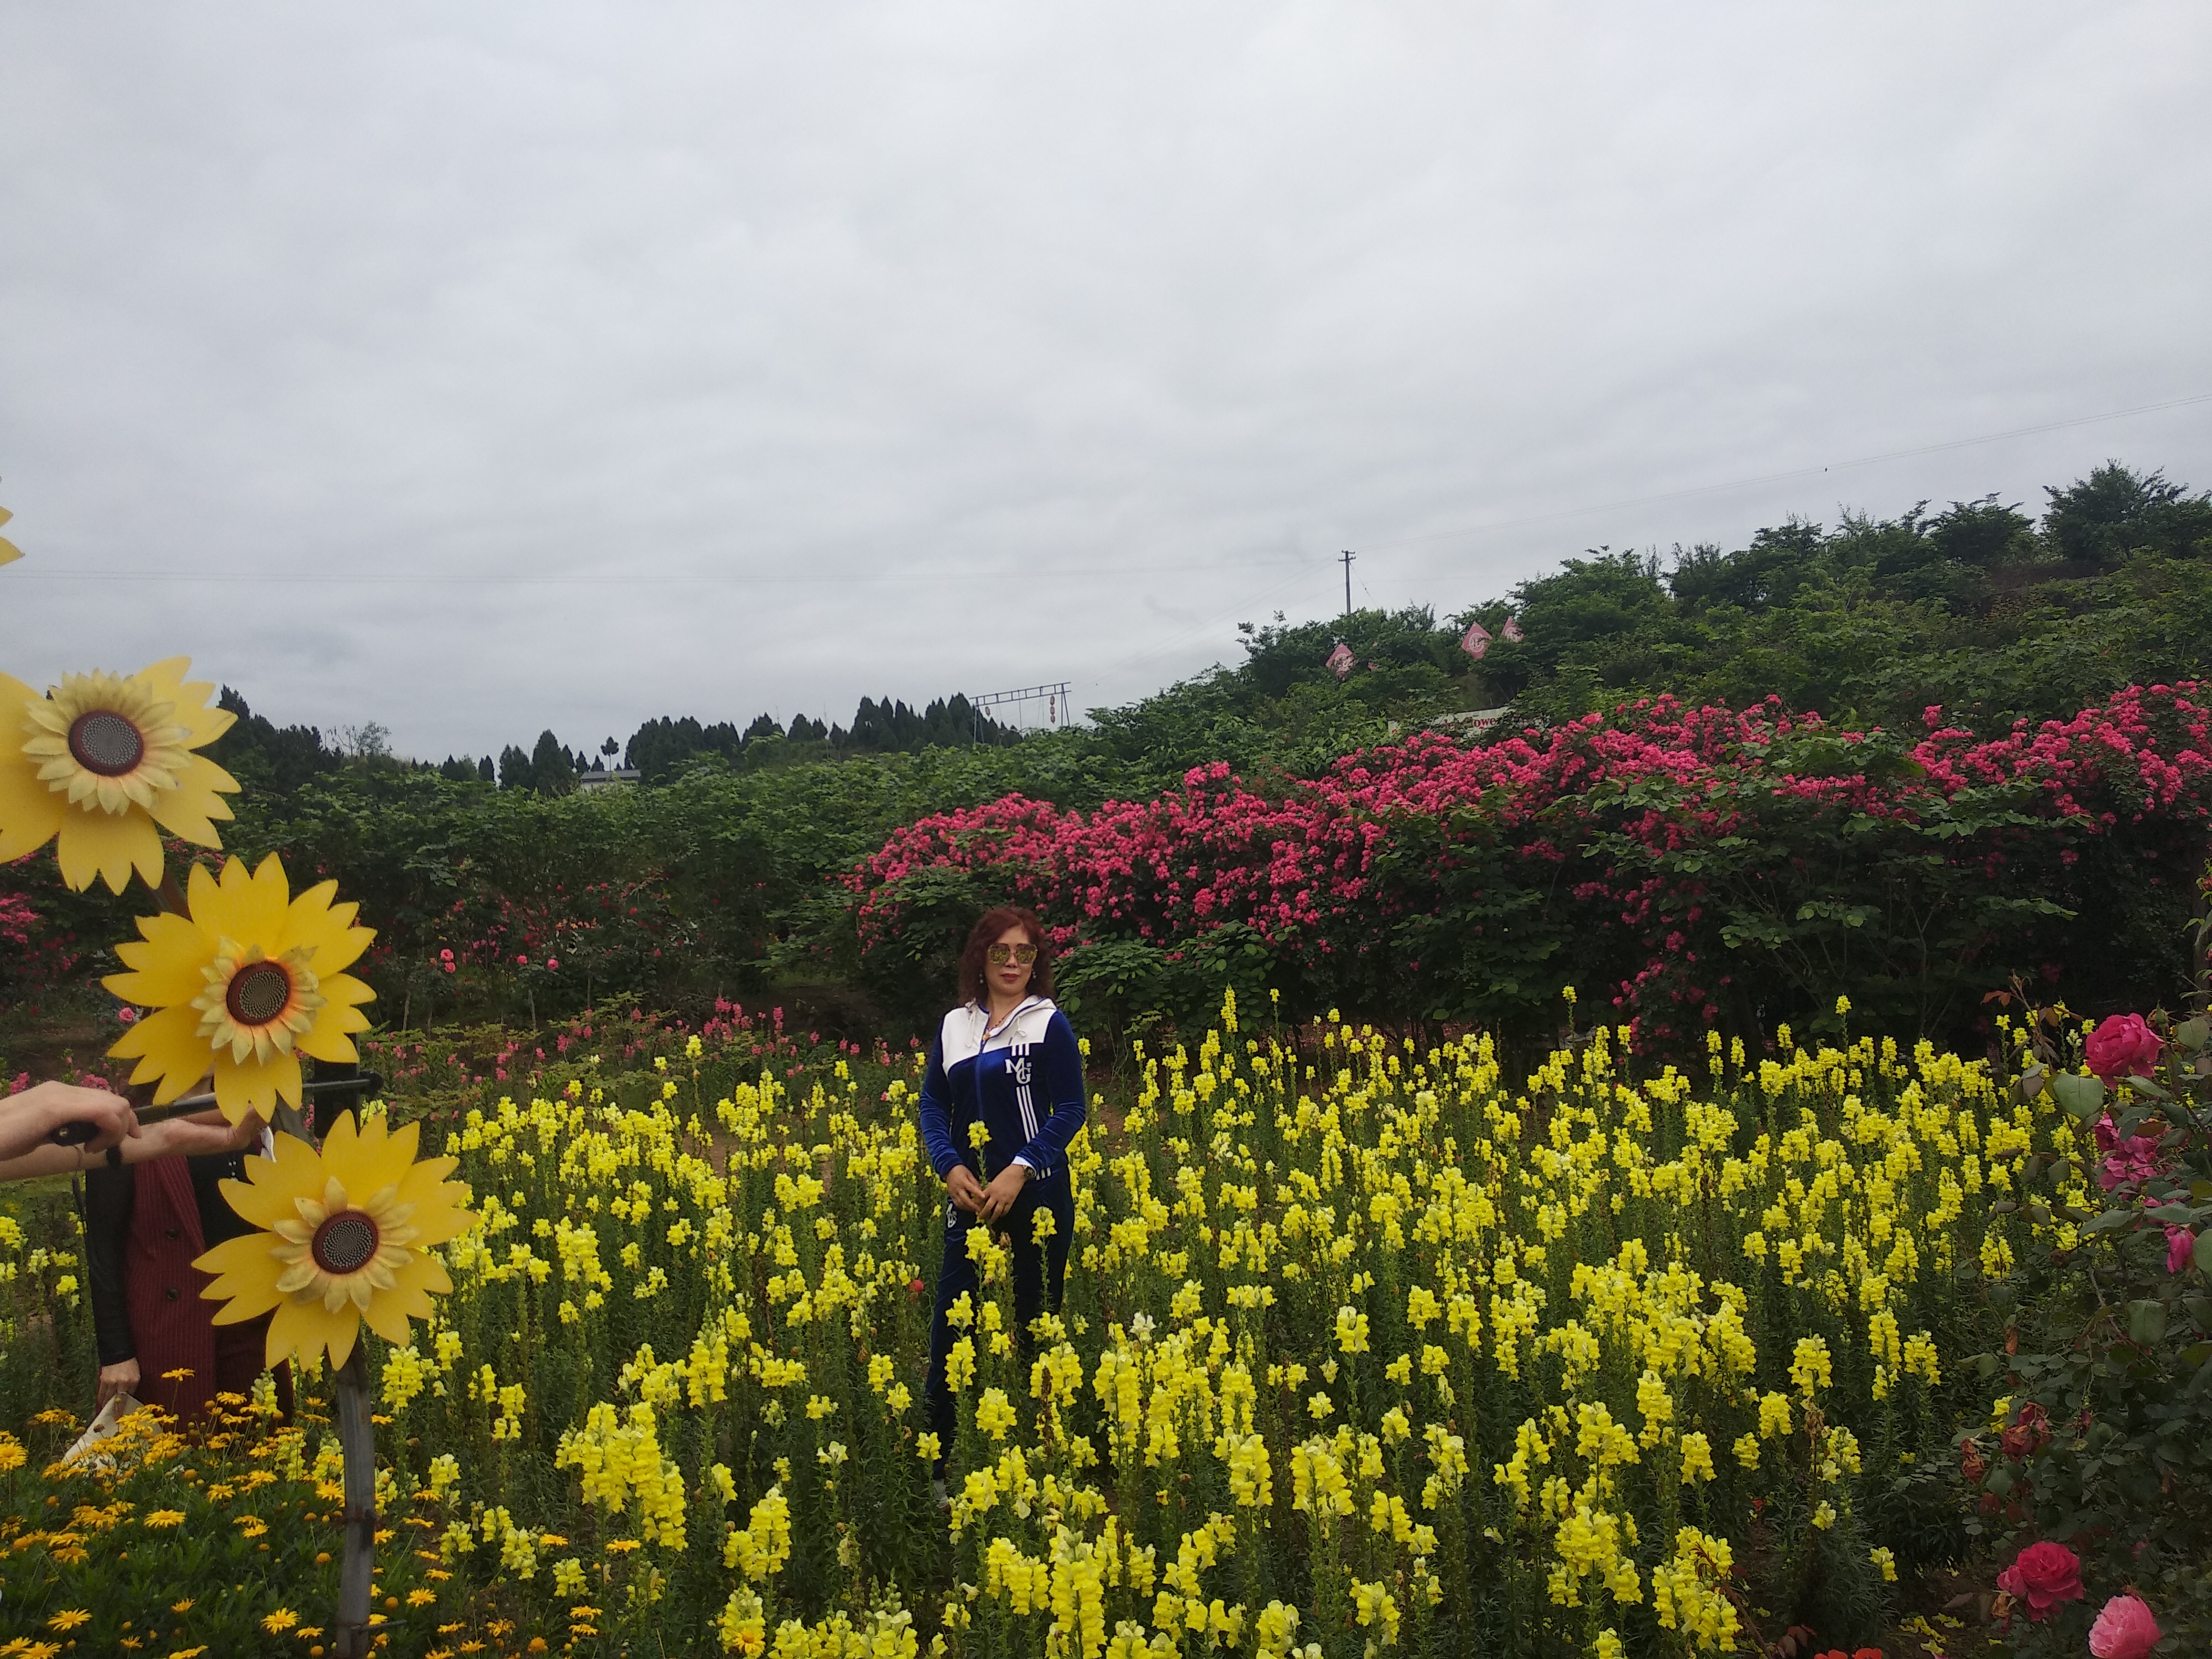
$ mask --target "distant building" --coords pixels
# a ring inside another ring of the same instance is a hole
[[[635,786],[640,782],[642,774],[635,768],[611,768],[600,763],[578,775],[577,788],[586,791],[616,786]]]
[[[1426,724],[1432,729],[1465,735],[1480,735],[1498,724],[1510,711],[1509,705],[1491,708],[1442,714],[1431,718]]]

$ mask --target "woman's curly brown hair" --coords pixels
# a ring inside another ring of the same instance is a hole
[[[988,1006],[989,989],[985,973],[988,948],[1012,927],[1023,927],[1037,950],[1028,994],[1049,998],[1054,994],[1052,940],[1040,917],[1032,910],[1018,907],[997,907],[987,912],[973,927],[961,956],[958,972],[962,1000]]]

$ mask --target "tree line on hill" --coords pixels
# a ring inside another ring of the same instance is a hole
[[[933,747],[1004,746],[1020,741],[1022,733],[973,706],[963,693],[935,699],[918,711],[902,700],[860,698],[850,728],[798,714],[786,726],[764,712],[742,730],[728,720],[704,724],[691,716],[647,719],[624,745],[610,735],[593,754],[571,750],[549,728],[529,750],[508,744],[496,759],[449,756],[436,765],[392,757],[383,727],[373,725],[328,735],[310,726],[279,726],[252,709],[240,692],[224,685],[218,705],[238,717],[232,729],[208,751],[252,790],[290,793],[314,778],[342,772],[353,762],[370,769],[432,771],[451,783],[489,785],[551,797],[568,793],[594,769],[634,769],[646,784],[665,784],[693,765],[764,768],[860,756],[915,752]]]

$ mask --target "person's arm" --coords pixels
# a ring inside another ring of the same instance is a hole
[[[947,1177],[954,1166],[963,1162],[950,1134],[950,1082],[942,1061],[942,1037],[931,1043],[919,1101],[920,1127],[926,1151],[936,1175],[941,1181]]]
[[[117,1394],[135,1394],[141,1380],[125,1291],[125,1260],[135,1196],[136,1171],[130,1168],[108,1168],[103,1164],[88,1170],[84,1184],[84,1221],[88,1287],[99,1367],[97,1405],[102,1407]]]
[[[949,1195],[957,1208],[973,1213],[981,1202],[982,1186],[955,1146],[951,1129],[951,1091],[949,1077],[942,1063],[942,1035],[931,1044],[918,1109],[924,1148],[939,1178],[945,1182]]]
[[[1080,1050],[1070,1024],[1063,1013],[1054,1010],[1041,1046],[1044,1079],[1052,1093],[1052,1112],[1030,1143],[1017,1156],[1017,1162],[1028,1165],[1037,1176],[1050,1176],[1066,1167],[1068,1146],[1086,1121],[1085,1088]]]
[[[237,1126],[231,1126],[216,1112],[212,1111],[191,1117],[170,1119],[138,1130],[119,1144],[120,1163],[137,1164],[164,1157],[195,1155],[236,1149],[249,1145],[259,1130],[258,1120],[250,1115]],[[97,1142],[83,1146],[41,1146],[19,1157],[0,1160],[0,1182],[82,1171],[106,1164],[108,1154],[99,1151]]]
[[[50,1146],[50,1136],[64,1124],[90,1121],[98,1131],[86,1149],[97,1153],[140,1132],[130,1102],[106,1091],[47,1081],[0,1101],[0,1167]],[[50,1148],[70,1154],[62,1167],[74,1167],[76,1148]]]

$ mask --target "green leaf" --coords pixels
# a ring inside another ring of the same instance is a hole
[[[2193,1051],[2203,1048],[2209,1041],[2212,1041],[2212,1020],[2200,1015],[2182,1023],[2173,1032],[2174,1038],[2183,1048]]]
[[[2096,1078],[2072,1073],[2058,1073],[2051,1079],[2051,1093],[2060,1107],[2079,1121],[2087,1121],[2094,1120],[2102,1109],[2106,1095],[2105,1085]]]
[[[2212,1228],[2197,1234],[2193,1249],[2193,1259],[2196,1271],[2212,1278]]]
[[[2131,1340],[2147,1346],[2157,1343],[2163,1338],[2166,1328],[2167,1311],[2164,1302],[2154,1300],[2138,1300],[2129,1304],[2129,1336]]]

